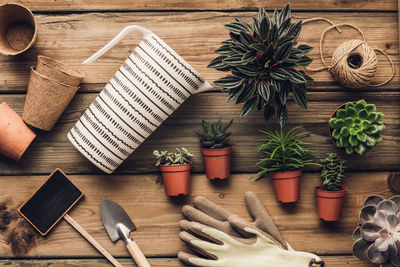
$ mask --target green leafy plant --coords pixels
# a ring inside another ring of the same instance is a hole
[[[336,143],[337,146],[345,149],[347,154],[357,153],[361,155],[365,152],[371,151],[376,144],[382,141],[381,134],[385,127],[383,121],[384,115],[380,112],[376,112],[376,106],[372,104],[367,104],[364,100],[360,100],[355,103],[349,101],[343,108],[338,110],[333,118],[328,122],[332,130],[331,134]]]
[[[309,149],[310,143],[303,141],[303,139],[311,133],[302,131],[301,127],[296,127],[290,130],[281,129],[274,131],[260,131],[264,134],[264,138],[257,141],[262,141],[263,143],[255,148],[255,150],[263,153],[263,158],[261,158],[257,164],[261,170],[250,179],[258,179],[263,177],[267,172],[280,172],[296,170],[303,168],[308,165],[312,165],[321,166],[313,161],[313,150]]]
[[[328,153],[328,156],[324,159],[321,160],[321,176],[323,185],[325,190],[332,191],[338,191],[343,189],[342,184],[342,180],[344,177],[343,173],[345,168],[345,162],[347,162],[335,153]]]
[[[277,106],[277,117],[281,127],[284,127],[288,116],[287,101],[289,93],[293,93],[294,101],[303,108],[307,108],[307,94],[306,83],[311,82],[312,78],[305,74],[303,70],[298,70],[297,67],[307,67],[313,60],[306,55],[313,48],[305,44],[297,45],[297,39],[301,31],[302,21],[291,23],[291,10],[289,4],[281,11],[275,10],[270,20],[264,8],[260,7],[257,17],[253,17],[252,24],[236,18],[234,22],[224,25],[229,32],[230,39],[223,41],[222,46],[215,51],[219,56],[210,62],[209,67],[221,71],[228,71],[232,73],[215,81],[215,84],[221,87],[223,91],[228,92],[227,102],[236,99],[236,104],[244,103],[240,117],[244,117],[256,109],[264,109],[264,116],[267,121],[275,113],[275,109],[270,103],[275,99]]]
[[[163,165],[181,165],[186,164],[191,162],[193,156],[186,148],[178,149],[177,147],[175,152],[162,151],[154,150],[153,153],[157,160],[156,162],[156,166]]]
[[[225,148],[231,146],[229,138],[231,134],[229,131],[227,134],[226,130],[232,125],[233,119],[224,125],[223,126],[220,118],[217,123],[209,123],[204,120],[202,121],[202,125],[204,129],[204,132],[196,131],[195,129],[194,133],[199,136],[201,145],[202,148],[209,149],[218,149]]]

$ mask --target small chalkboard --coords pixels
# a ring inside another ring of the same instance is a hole
[[[72,207],[83,195],[82,191],[74,185],[60,169],[56,169],[23,205],[18,209],[19,213],[39,231],[41,235],[46,235],[55,225]]]

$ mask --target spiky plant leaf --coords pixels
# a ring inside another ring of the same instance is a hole
[[[244,103],[241,115],[245,116],[256,108],[266,110],[266,119],[270,117],[273,99],[278,100],[278,116],[281,126],[284,126],[287,116],[286,100],[288,92],[293,92],[295,102],[303,108],[307,108],[307,90],[305,84],[313,79],[297,68],[309,66],[311,59],[305,55],[313,48],[304,44],[297,45],[297,39],[301,31],[302,22],[292,22],[290,5],[287,5],[283,10],[274,12],[271,18],[267,15],[264,8],[260,7],[257,16],[252,18],[252,22],[247,22],[237,19],[225,25],[229,33],[230,39],[223,41],[221,47],[215,51],[220,55],[207,66],[222,71],[229,71],[234,75],[229,75],[227,80],[220,79],[215,82],[218,86],[222,87],[222,91],[228,92],[227,102],[237,99],[236,103]],[[284,82],[286,87],[282,91],[280,83]],[[241,87],[242,82],[245,86]]]
[[[233,120],[228,121],[226,124],[222,124],[221,118],[215,123],[210,123],[203,120],[202,125],[205,132],[196,131],[195,129],[194,133],[200,137],[200,143],[202,148],[210,149],[214,149],[225,148],[231,146],[230,142],[229,137],[232,133],[226,131],[232,124]],[[205,135],[208,138],[204,138]]]

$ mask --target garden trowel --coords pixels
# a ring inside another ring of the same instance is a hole
[[[103,198],[101,202],[100,212],[103,224],[108,234],[113,242],[115,242],[119,239],[123,239],[126,244],[126,247],[136,263],[140,267],[150,267],[150,265],[146,258],[138,246],[135,241],[130,238],[130,232],[136,230],[136,226],[128,215],[122,207],[116,203],[108,199]]]

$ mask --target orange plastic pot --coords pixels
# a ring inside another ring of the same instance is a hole
[[[319,186],[315,188],[317,200],[317,207],[319,216],[322,220],[327,221],[336,221],[340,220],[342,213],[344,198],[347,191],[346,187],[339,191],[330,191],[324,190],[324,186]]]
[[[23,121],[21,117],[4,102],[0,104],[0,153],[14,160],[19,161],[22,156],[33,140],[37,136],[26,125]]]
[[[162,174],[165,191],[168,196],[172,196],[187,195],[189,192],[190,182],[190,178],[191,174],[190,174],[192,163],[181,165],[172,165],[168,166],[164,165],[160,165],[160,169]]]
[[[284,203],[290,203],[299,201],[300,189],[300,177],[302,173],[301,169],[293,171],[277,172],[270,172],[269,175],[272,181],[274,190],[275,192],[277,201]]]
[[[200,149],[203,157],[203,161],[205,166],[206,172],[207,177],[212,180],[215,179],[225,179],[230,177],[230,170],[231,160],[232,146],[226,148],[220,149]]]

